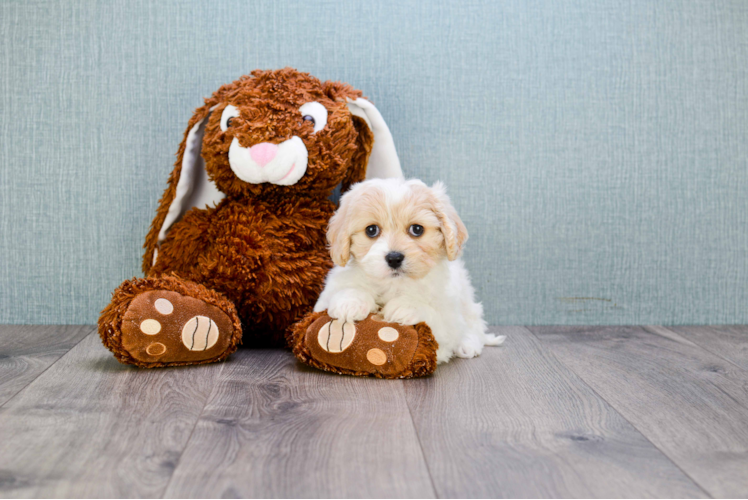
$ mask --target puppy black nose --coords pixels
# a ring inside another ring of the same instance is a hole
[[[388,253],[385,257],[385,259],[388,264],[392,269],[396,269],[400,267],[405,257],[402,253],[393,251]]]

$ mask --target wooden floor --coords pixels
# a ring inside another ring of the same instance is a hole
[[[430,378],[405,381],[386,381],[330,375],[299,365],[287,351],[241,350],[224,363],[188,368],[143,370],[119,364],[101,344],[92,326],[0,326],[0,497],[744,497],[748,496],[748,327],[500,327],[492,330],[509,336],[503,348],[487,348],[479,359],[451,361]]]

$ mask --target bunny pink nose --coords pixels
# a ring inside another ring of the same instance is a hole
[[[250,148],[250,154],[252,159],[261,166],[263,167],[273,159],[277,153],[278,146],[270,143],[260,143]]]

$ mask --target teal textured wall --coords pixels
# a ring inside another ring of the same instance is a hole
[[[139,273],[141,246],[190,113],[217,87],[255,68],[297,67],[324,79],[340,79],[365,91],[390,123],[407,176],[446,182],[471,234],[464,256],[492,324],[605,323],[748,323],[748,164],[748,1],[672,1],[408,1],[346,2],[214,0],[207,2],[129,0],[117,2],[4,0],[0,12],[0,323],[92,323],[118,283]]]

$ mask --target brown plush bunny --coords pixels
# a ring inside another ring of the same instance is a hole
[[[121,362],[150,367],[206,363],[225,359],[242,340],[252,345],[283,345],[288,328],[311,310],[332,264],[326,248],[325,229],[335,207],[328,199],[339,184],[343,188],[369,177],[402,177],[392,137],[379,112],[353,88],[340,82],[322,82],[310,75],[289,68],[273,71],[257,71],[217,90],[189,121],[173,172],[146,239],[143,268],[146,278],[125,281],[114,293],[111,303],[100,313],[99,332],[104,343]]]

